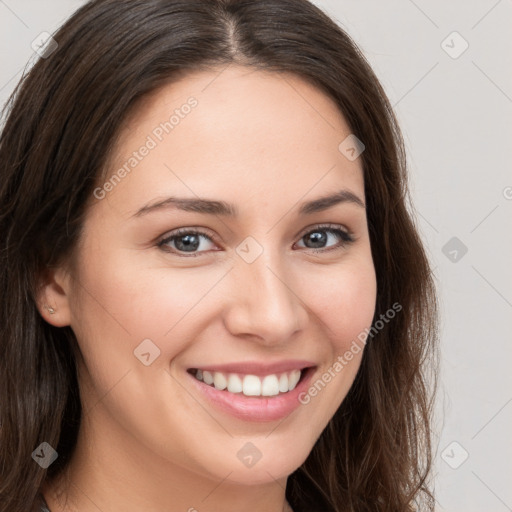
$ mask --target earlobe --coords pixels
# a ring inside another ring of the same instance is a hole
[[[70,275],[63,269],[60,268],[56,269],[48,269],[40,276],[37,300],[37,307],[39,312],[46,322],[57,327],[62,327],[70,325],[71,321],[70,306]]]

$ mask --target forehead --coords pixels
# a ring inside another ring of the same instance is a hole
[[[140,200],[150,200],[171,190],[173,194],[220,197],[232,203],[257,196],[267,201],[299,198],[310,192],[316,195],[337,190],[340,184],[363,195],[364,184],[360,159],[351,162],[339,151],[339,145],[350,133],[350,128],[335,102],[319,89],[294,74],[270,72],[239,66],[191,72],[160,88],[142,100],[124,122],[108,169],[107,178],[123,166],[129,171],[111,194],[113,200],[121,194],[137,195]],[[152,148],[135,162],[133,154],[145,146]]]
[[[277,114],[291,108],[297,111],[297,118],[301,116],[309,116],[313,122],[316,116],[332,129],[339,128],[339,124],[348,129],[346,122],[333,99],[305,78],[289,72],[264,70],[252,67],[231,64],[226,66],[211,67],[206,69],[187,71],[182,69],[171,82],[156,89],[139,100],[124,123],[126,127],[146,121],[159,121],[163,110],[176,108],[192,95],[203,105],[203,112],[213,111],[214,107],[221,109],[228,105],[232,109],[240,108],[251,113],[253,121],[258,111],[263,119],[268,118],[269,108]],[[292,120],[288,110],[286,118]]]

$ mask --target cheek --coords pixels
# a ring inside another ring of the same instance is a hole
[[[107,388],[130,367],[140,370],[140,364],[134,356],[134,350],[146,339],[152,340],[161,356],[152,363],[153,368],[163,367],[171,359],[186,347],[187,339],[185,334],[192,324],[195,329],[201,329],[202,322],[207,323],[216,312],[215,299],[215,286],[229,269],[218,267],[173,268],[169,267],[142,266],[130,251],[108,253],[99,251],[89,251],[90,257],[80,265],[79,284],[77,290],[79,298],[74,307],[72,325],[89,368],[93,368],[103,385]]]
[[[359,255],[351,259],[347,258],[338,267],[328,266],[311,276],[315,286],[308,288],[304,285],[302,294],[308,297],[308,304],[311,308],[312,316],[317,324],[316,332],[323,337],[322,349],[324,363],[317,375],[311,382],[309,388],[299,396],[299,400],[309,412],[309,420],[312,434],[324,429],[343,401],[352,386],[361,362],[364,349],[364,336],[372,322],[375,311],[376,293],[377,289],[375,272],[372,259]],[[312,435],[311,444],[316,441]]]
[[[142,337],[161,337],[203,297],[222,274],[221,270],[203,271],[199,268],[173,268],[162,263],[156,267],[149,256],[138,254],[133,250],[118,250],[104,251],[99,248],[103,245],[108,247],[109,243],[106,238],[102,243],[91,244],[85,251],[89,257],[83,261],[80,270],[78,293],[80,298],[78,306],[94,324],[98,328],[113,330],[117,329],[135,339]],[[147,260],[151,262],[149,266]]]
[[[337,266],[326,266],[321,269],[317,269],[314,274],[310,276],[309,284],[304,280],[300,290],[304,301],[314,311],[314,315],[324,326],[324,333],[331,341],[331,348],[338,354],[343,353],[355,338],[362,332],[371,325],[375,310],[376,296],[377,289],[375,271],[371,258],[355,258],[347,260]]]

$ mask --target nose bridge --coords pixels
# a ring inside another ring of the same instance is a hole
[[[293,291],[293,286],[290,282],[289,275],[284,266],[283,255],[278,249],[270,248],[267,243],[260,254],[251,262],[242,256],[237,257],[233,274],[235,285],[233,308],[230,319],[230,328],[238,334],[253,334],[265,339],[269,342],[283,340],[290,337],[301,326],[301,302]]]

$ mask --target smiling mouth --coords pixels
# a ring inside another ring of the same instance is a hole
[[[194,368],[187,369],[187,372],[194,376],[198,380],[203,383],[218,390],[237,395],[243,395],[249,397],[271,397],[284,395],[294,389],[314,367],[309,367],[298,369],[261,376],[228,372],[214,371],[210,371]]]

